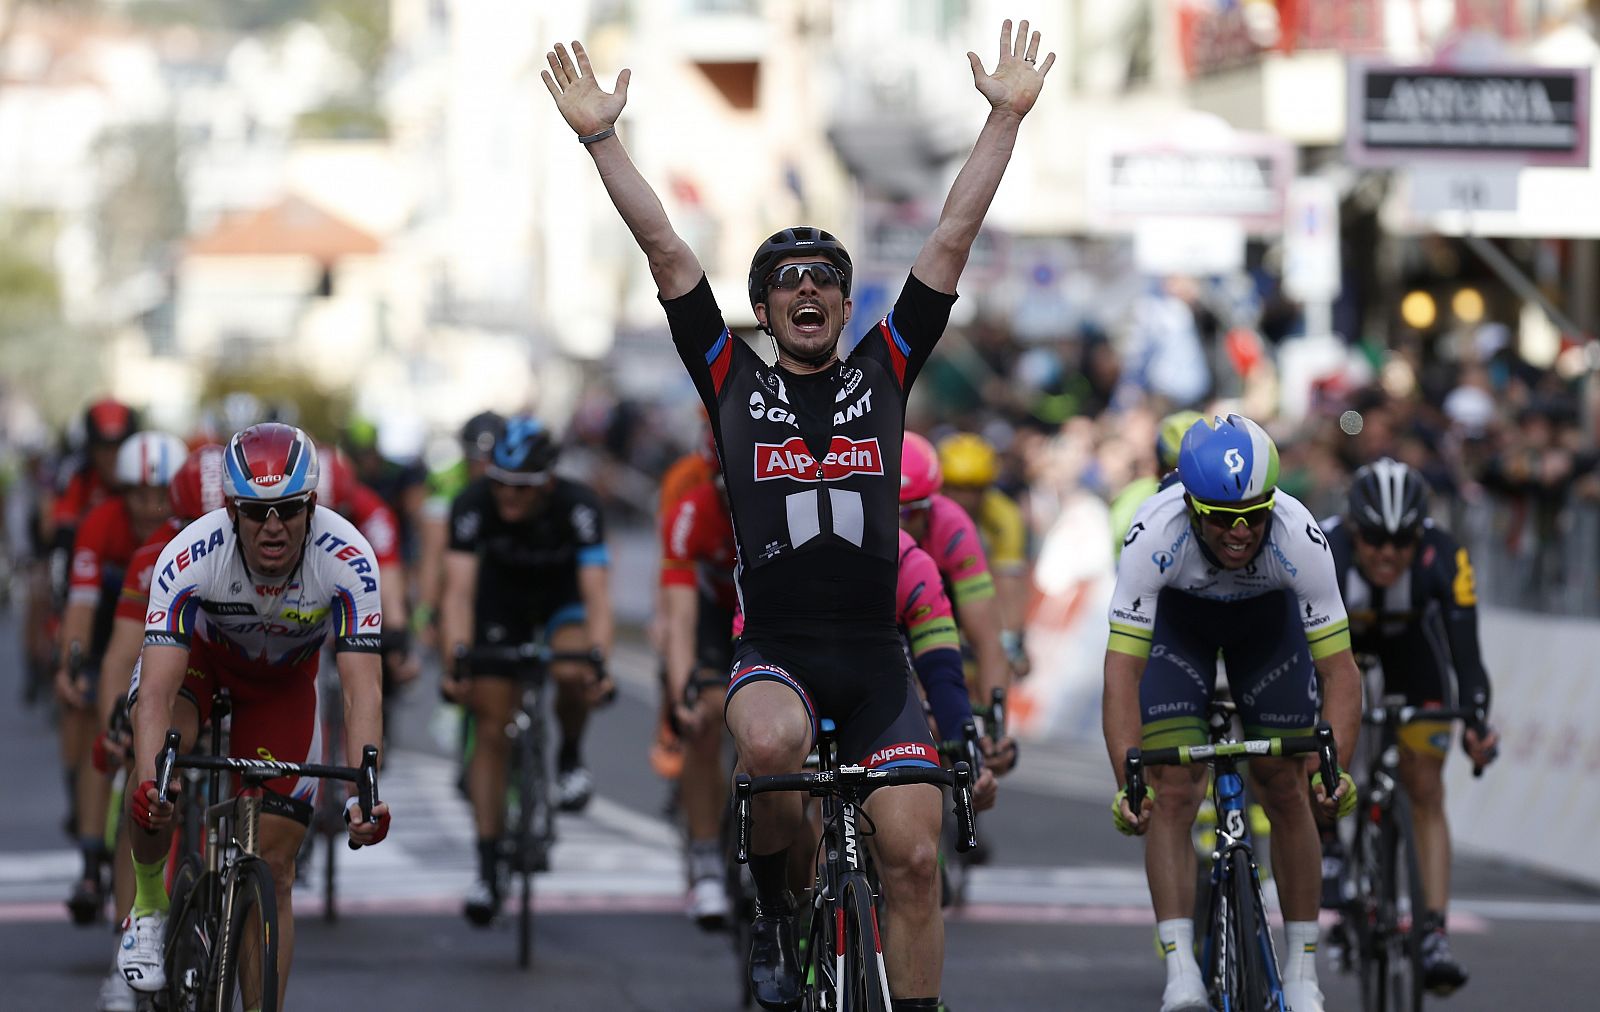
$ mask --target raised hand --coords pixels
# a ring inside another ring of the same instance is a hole
[[[1032,108],[1038,97],[1045,77],[1055,60],[1055,53],[1049,52],[1041,65],[1037,60],[1041,35],[1036,31],[1029,35],[1029,21],[1021,20],[1014,42],[1012,34],[1013,23],[1008,19],[1003,22],[1000,35],[1000,51],[998,63],[992,75],[985,73],[981,60],[973,51],[967,54],[973,73],[975,85],[995,110],[1008,111],[1021,118]]]
[[[596,134],[614,125],[625,105],[631,70],[623,69],[618,76],[614,92],[609,93],[600,88],[582,44],[574,40],[571,56],[563,44],[557,43],[553,51],[547,52],[546,58],[550,69],[542,72],[541,76],[565,121],[580,137]]]

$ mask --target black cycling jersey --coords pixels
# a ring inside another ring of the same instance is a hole
[[[676,347],[708,409],[724,470],[738,553],[737,577],[746,621],[744,636],[812,639],[819,634],[894,642],[898,538],[898,495],[906,393],[944,330],[955,297],[934,291],[911,276],[890,314],[868,332],[847,358],[818,373],[799,376],[779,366],[768,366],[727,328],[706,279],[681,298],[663,301]]]
[[[579,601],[578,568],[582,565],[604,565],[608,563],[600,505],[593,491],[577,483],[556,478],[537,514],[524,521],[509,524],[501,518],[493,499],[490,479],[482,478],[468,485],[452,502],[449,550],[477,554],[479,562],[476,604],[480,623],[485,615],[504,616],[507,624],[518,627],[541,621],[565,604]]]
[[[1482,662],[1477,630],[1475,576],[1467,551],[1442,529],[1426,520],[1410,567],[1391,588],[1370,585],[1356,564],[1352,530],[1337,517],[1322,521],[1335,562],[1348,615],[1353,651],[1379,657],[1389,691],[1404,692],[1411,704],[1465,705],[1481,690],[1487,704],[1491,684]],[[1457,698],[1449,698],[1449,673],[1454,670]]]

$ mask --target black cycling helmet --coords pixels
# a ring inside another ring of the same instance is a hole
[[[86,407],[84,415],[84,431],[87,441],[91,444],[118,446],[140,427],[138,414],[131,408],[116,400],[107,398],[95,402]]]
[[[1357,470],[1350,486],[1346,512],[1349,521],[1363,532],[1370,532],[1380,540],[1399,535],[1412,538],[1421,530],[1428,508],[1428,491],[1423,479],[1412,467],[1391,458],[1384,457]]]
[[[488,464],[487,473],[490,478],[505,484],[524,485],[537,485],[545,483],[559,453],[559,449],[547,428],[537,419],[528,415],[518,415],[507,419],[494,445]]]
[[[758,249],[753,257],[748,278],[748,292],[752,309],[759,303],[765,303],[767,279],[780,261],[788,257],[815,255],[830,262],[842,273],[841,289],[843,297],[849,298],[852,278],[852,261],[844,246],[829,232],[809,226],[794,226],[773,234]]]
[[[484,411],[472,417],[465,422],[460,432],[460,440],[464,454],[469,461],[486,462],[490,460],[493,449],[505,425],[505,418],[494,411]]]

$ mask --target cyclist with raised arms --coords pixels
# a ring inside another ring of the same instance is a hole
[[[470,671],[456,671],[454,659],[471,646],[514,646],[532,641],[541,632],[556,653],[591,653],[595,666],[563,662],[549,667],[556,686],[555,713],[561,736],[557,760],[556,800],[561,811],[580,812],[590,801],[594,784],[581,756],[582,737],[591,709],[610,690],[603,666],[612,649],[614,624],[609,592],[609,561],[598,497],[589,489],[552,473],[560,449],[547,428],[531,415],[512,416],[496,437],[485,477],[469,485],[452,504],[449,551],[446,557],[441,634],[446,662],[445,695],[468,706],[477,728],[467,778],[478,842],[479,876],[466,897],[463,914],[477,927],[491,923],[503,898],[501,852],[511,741],[503,732],[520,699],[516,664],[475,664]]]
[[[1359,727],[1360,686],[1331,552],[1319,527],[1303,505],[1277,488],[1278,451],[1267,433],[1253,421],[1232,413],[1211,423],[1197,421],[1183,437],[1178,458],[1179,483],[1156,494],[1137,512],[1126,539],[1110,610],[1110,637],[1105,662],[1103,726],[1119,789],[1111,808],[1122,832],[1147,835],[1145,863],[1167,975],[1162,1012],[1204,1012],[1211,1006],[1193,950],[1196,855],[1189,834],[1208,782],[1206,765],[1151,767],[1152,801],[1135,818],[1127,803],[1123,764],[1128,749],[1205,744],[1219,650],[1247,737],[1310,735],[1318,719],[1319,675],[1325,698],[1322,710],[1334,730],[1342,767],[1348,767]],[[1321,844],[1308,795],[1308,768],[1304,760],[1255,757],[1248,763],[1254,792],[1272,822],[1271,855],[1287,937],[1282,990],[1293,1012],[1322,1012],[1315,962]],[[1333,799],[1314,786],[1315,803],[1328,815],[1346,814],[1356,803],[1352,780],[1343,771]]]
[[[1323,522],[1343,592],[1356,652],[1377,657],[1383,671],[1384,693],[1403,694],[1409,706],[1470,707],[1479,696],[1487,716],[1491,684],[1483,665],[1478,641],[1474,571],[1466,549],[1428,518],[1428,491],[1422,476],[1405,464],[1385,457],[1356,471],[1344,515]],[[1425,987],[1445,996],[1466,983],[1468,975],[1452,955],[1446,931],[1451,849],[1441,774],[1452,734],[1449,724],[1419,722],[1400,729],[1399,773],[1411,803],[1426,910],[1423,919],[1422,957]],[[1469,726],[1464,732],[1461,746],[1478,767],[1494,760],[1498,737],[1491,729],[1485,737]],[[1336,834],[1326,833],[1323,841],[1329,870],[1335,872],[1343,856]]]
[[[322,760],[315,682],[323,641],[331,636],[345,701],[346,764],[359,766],[364,745],[382,741],[379,578],[370,547],[353,525],[315,502],[319,470],[314,444],[301,429],[275,422],[252,425],[231,437],[223,458],[227,507],[208,513],[179,532],[163,550],[153,572],[142,656],[130,688],[137,787],[128,792],[128,812],[140,828],[131,832],[136,893],[118,953],[118,966],[136,991],[157,993],[164,988],[163,936],[169,899],[163,883],[176,806],[160,802],[154,767],[168,728],[179,728],[186,749],[193,744],[220,686],[232,695],[231,753],[300,763]],[[265,783],[259,845],[274,880],[279,926],[279,1007],[286,987],[294,942],[292,899],[295,860],[314,807],[319,781],[282,778]],[[353,796],[345,808],[350,837],[360,844],[375,844],[387,836],[389,805],[374,806],[372,822],[364,821]]]
[[[822,716],[836,719],[844,761],[936,764],[936,752],[909,681],[894,619],[897,552],[896,506],[905,396],[944,329],[962,269],[1009,160],[1021,121],[1035,103],[1054,55],[1037,65],[1039,35],[1005,21],[993,76],[968,52],[973,81],[992,108],[893,309],[843,360],[836,348],[850,317],[851,258],[833,235],[813,227],[784,228],[759,246],[748,273],[747,294],[759,325],[776,343],[777,365],[770,367],[726,327],[701,264],[669,222],[660,201],[629,158],[614,127],[626,101],[630,72],[622,70],[613,94],[601,90],[581,45],[554,47],[543,78],[563,117],[589,151],[613,203],[647,257],[678,350],[709,413],[724,468],[738,547],[738,580],[746,618],[725,710],[744,772],[756,776],[799,771]],[[875,792],[865,805],[878,830],[873,842],[886,900],[884,955],[895,1009],[936,1009],[943,961],[937,863],[941,792],[930,785],[909,785]],[[801,799],[775,793],[756,798],[751,868],[759,899],[749,968],[753,993],[764,1008],[794,1008],[802,986],[786,879],[786,850],[804,825]]]

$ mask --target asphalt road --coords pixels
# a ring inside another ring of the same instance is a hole
[[[338,856],[340,919],[324,925],[313,890],[296,897],[298,940],[288,1006],[295,1009],[469,1009],[534,1006],[546,1010],[713,1010],[738,1008],[737,966],[727,937],[700,933],[684,916],[676,831],[661,815],[666,787],[648,769],[653,662],[637,647],[621,651],[617,666],[623,691],[617,704],[596,718],[586,752],[599,784],[598,800],[584,816],[564,817],[552,873],[540,877],[534,967],[525,973],[514,966],[514,934],[507,924],[476,931],[459,916],[459,903],[475,867],[467,808],[454,790],[455,765],[429,731],[437,709],[431,685],[420,686],[405,699],[382,789],[395,811],[394,830],[384,846]],[[1107,812],[1110,776],[1102,755],[1036,743],[1027,745],[1024,767],[1005,783],[1000,807],[982,824],[994,861],[975,873],[967,908],[949,915],[944,995],[959,1010],[1157,1010],[1163,976],[1157,959],[1139,846],[1115,834]],[[109,928],[74,928],[61,905],[78,866],[60,829],[64,805],[49,714],[20,706],[11,616],[0,612],[0,770],[0,957],[7,1010],[91,1009],[115,941]],[[1467,990],[1430,1008],[1582,1008],[1590,984],[1588,960],[1600,945],[1600,897],[1507,868],[1460,860],[1452,922],[1456,950],[1474,976]],[[1321,972],[1329,1009],[1356,1009],[1354,990],[1324,960]]]

